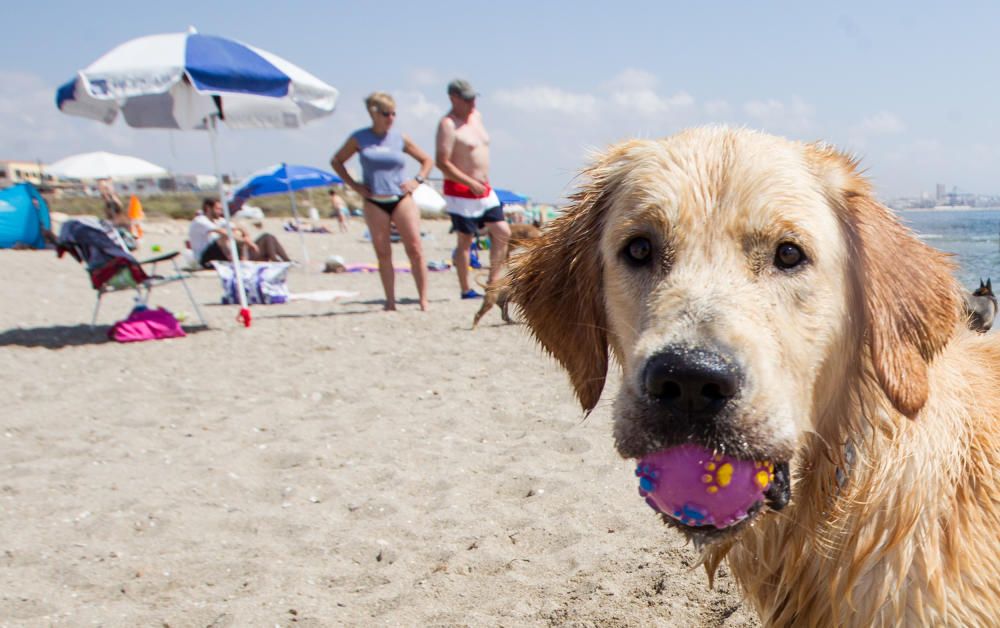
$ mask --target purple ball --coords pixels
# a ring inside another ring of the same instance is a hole
[[[684,444],[645,456],[639,463],[635,473],[640,479],[639,493],[652,508],[686,525],[693,526],[712,526],[718,529],[727,528],[745,519],[754,505],[764,500],[764,493],[773,480],[774,467],[772,462],[743,460],[726,455],[718,454],[698,445]]]

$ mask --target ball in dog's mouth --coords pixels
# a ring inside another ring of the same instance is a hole
[[[787,502],[786,465],[778,465],[779,482],[775,483],[776,465],[771,461],[745,460],[714,452],[700,445],[684,444],[649,454],[639,461],[636,472],[640,482],[639,493],[653,509],[685,526],[723,530],[743,522],[760,509],[765,502],[779,510]],[[776,492],[780,492],[784,498],[779,505],[775,503]]]

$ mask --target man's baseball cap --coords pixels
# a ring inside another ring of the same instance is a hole
[[[473,100],[478,94],[474,89],[469,82],[463,79],[455,79],[448,84],[447,91],[448,94],[455,94],[466,100]]]

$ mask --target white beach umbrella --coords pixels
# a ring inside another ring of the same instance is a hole
[[[121,114],[130,127],[209,131],[216,174],[220,173],[215,145],[216,125],[221,120],[232,128],[296,128],[314,119],[333,113],[338,95],[336,89],[280,57],[243,43],[221,37],[201,34],[190,28],[186,33],[152,35],[125,42],[98,59],[57,90],[56,103],[61,111],[111,124]],[[246,326],[250,325],[250,313],[245,300],[235,240],[232,236],[228,203],[220,175],[219,183],[241,304],[240,318]]]
[[[57,105],[62,112],[110,123],[121,113],[129,126],[141,128],[204,129],[210,127],[212,119],[221,119],[231,128],[294,128],[333,112],[338,94],[336,89],[280,57],[246,44],[217,36],[203,35],[190,28],[188,32],[145,36],[122,43],[79,72],[76,77],[57,90]]]
[[[145,160],[135,157],[100,151],[79,154],[70,156],[53,163],[46,167],[47,172],[63,177],[77,179],[130,178],[155,177],[168,176],[168,171],[164,168]]]

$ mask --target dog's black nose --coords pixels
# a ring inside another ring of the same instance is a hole
[[[721,354],[699,349],[677,347],[667,349],[652,356],[646,363],[643,374],[643,385],[647,394],[674,413],[681,413],[696,418],[712,418],[739,392],[740,380],[738,369],[732,360]]]

